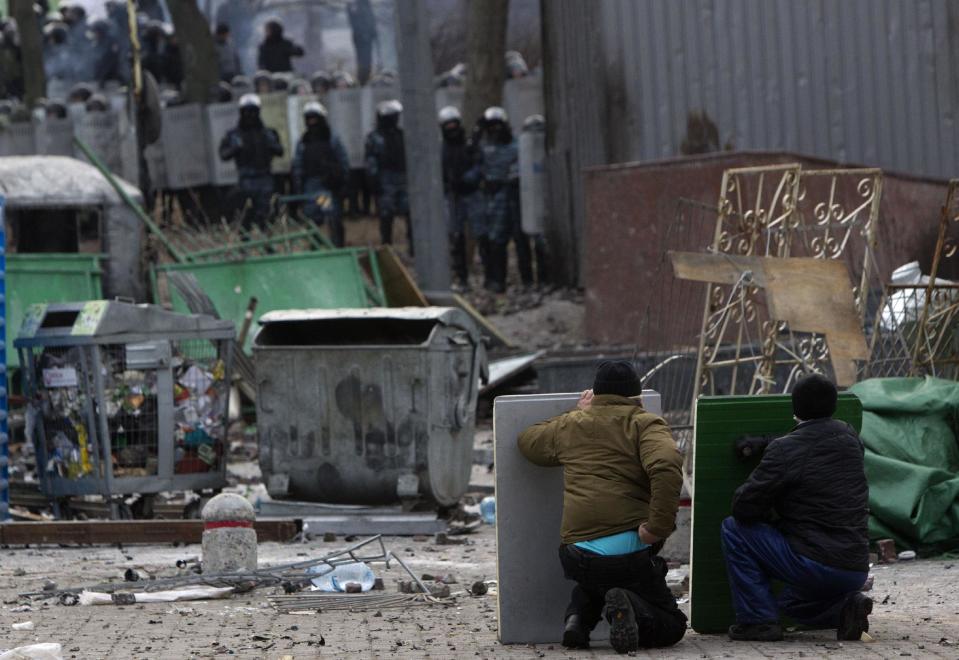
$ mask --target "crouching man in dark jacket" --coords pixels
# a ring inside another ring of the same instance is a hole
[[[576,582],[567,611],[563,645],[570,648],[588,648],[590,633],[604,615],[610,624],[610,642],[617,652],[626,653],[649,647],[665,647],[677,643],[685,635],[686,621],[665,581],[666,562],[656,554],[665,538],[673,532],[682,482],[682,460],[665,420],[647,412],[631,398],[641,393],[640,380],[629,361],[603,362],[598,369],[593,389],[583,393],[576,410],[528,428],[519,436],[519,449],[533,464],[564,467],[565,490],[559,555],[566,577]]]
[[[737,622],[728,631],[732,640],[775,641],[784,638],[778,615],[782,613],[811,628],[836,628],[838,640],[858,640],[867,629],[873,602],[860,591],[868,575],[868,489],[864,468],[864,448],[856,432],[849,424],[831,418],[836,409],[837,389],[823,376],[813,375],[798,382],[792,394],[794,415],[799,424],[787,435],[770,442],[758,466],[733,496],[732,515],[723,522],[721,534]],[[770,584],[772,578],[786,584],[778,599],[773,595]],[[767,522],[774,511],[778,519],[773,525]]]

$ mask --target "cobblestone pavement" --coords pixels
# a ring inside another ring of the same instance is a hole
[[[47,578],[67,587],[121,578],[126,567],[139,567],[172,575],[176,559],[199,555],[199,546],[131,546],[124,548],[0,548],[0,649],[49,640],[61,643],[67,658],[175,659],[196,658],[259,658],[370,657],[461,658],[613,657],[609,646],[571,654],[558,645],[504,647],[496,641],[496,596],[471,597],[463,590],[476,579],[495,579],[495,536],[487,526],[465,546],[434,546],[432,542],[390,537],[386,546],[399,553],[415,572],[456,576],[453,603],[450,607],[413,607],[365,612],[332,612],[317,614],[279,614],[266,604],[267,588],[222,601],[122,606],[70,607],[33,603],[34,611],[16,612],[18,592],[38,590]],[[732,643],[719,636],[703,636],[690,632],[680,644],[668,650],[636,654],[640,657],[710,658],[915,657],[959,658],[959,561],[930,560],[875,567],[873,643],[837,643],[832,634],[807,632],[789,635],[786,642],[765,644]],[[304,544],[261,544],[260,563],[279,563],[322,554],[343,545],[317,541]],[[397,566],[387,571],[376,565],[389,590],[396,590],[395,581],[405,576]],[[12,631],[12,623],[34,621],[34,631]]]

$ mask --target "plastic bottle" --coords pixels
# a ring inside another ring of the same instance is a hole
[[[496,514],[496,501],[494,496],[487,496],[480,502],[480,511],[483,521],[487,524],[495,524]]]
[[[331,572],[328,565],[322,564],[310,568],[308,572],[323,573],[320,577],[313,579],[312,583],[317,590],[328,592],[346,592],[346,584],[353,583],[360,584],[362,592],[367,592],[373,588],[375,581],[375,576],[372,570],[363,562],[338,565]]]

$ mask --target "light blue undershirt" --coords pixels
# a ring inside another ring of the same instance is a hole
[[[611,556],[628,554],[644,550],[650,546],[640,540],[637,530],[633,529],[587,541],[578,542],[573,545],[599,555]]]

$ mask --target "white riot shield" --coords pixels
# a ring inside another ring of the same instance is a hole
[[[272,160],[271,171],[276,174],[284,174],[289,173],[292,158],[289,126],[287,119],[287,103],[288,95],[284,92],[276,92],[260,96],[261,102],[261,118],[264,125],[277,131],[284,152],[282,156]]]
[[[160,141],[162,145],[166,169],[167,187],[171,189],[181,189],[211,184],[211,179],[205,134],[203,106],[195,103],[165,108],[162,111],[162,131]]]
[[[69,118],[57,119],[50,117],[37,124],[37,153],[46,156],[73,156],[73,123]]]
[[[540,234],[544,232],[545,210],[545,189],[546,185],[545,170],[545,132],[540,129],[528,129],[521,133],[519,139],[519,162],[521,217],[522,230],[527,234]]]
[[[211,175],[211,184],[219,186],[235,185],[238,179],[236,165],[234,160],[226,161],[221,160],[219,156],[219,146],[226,133],[237,125],[239,116],[237,105],[233,102],[207,105],[205,109],[207,150]]]
[[[126,180],[135,184],[139,181],[139,162],[137,138],[135,121],[131,120],[127,112],[127,96],[123,93],[115,93],[109,97],[112,110],[116,113],[121,166],[120,174]]]
[[[34,127],[32,122],[13,122],[0,129],[0,155],[5,156],[32,155],[36,153],[36,148],[34,138]]]
[[[464,87],[442,87],[435,90],[435,100],[437,112],[447,106],[454,106],[462,112],[464,103],[465,91]]]
[[[296,147],[305,129],[305,125],[303,117],[303,107],[308,103],[320,100],[316,95],[294,95],[287,98],[287,123],[289,128],[290,156],[291,162],[295,152]]]
[[[84,142],[100,161],[111,173],[122,176],[123,168],[118,120],[117,113],[108,111],[102,112],[84,112],[74,124],[75,135],[80,140]],[[82,160],[87,160],[79,148],[74,148],[75,157]]]
[[[516,133],[520,131],[526,118],[535,114],[544,114],[544,108],[542,84],[542,77],[532,75],[521,78],[506,80],[503,91],[504,107],[509,117],[510,123]]]
[[[339,137],[346,149],[351,168],[364,168],[364,145],[365,135],[363,131],[361,113],[361,96],[362,90],[358,88],[330,90],[325,98],[332,132]]]
[[[376,109],[378,104],[384,101],[393,100],[400,100],[400,90],[397,84],[387,86],[367,86],[362,89],[361,99],[362,129],[362,134],[365,136],[375,128],[376,124]]]
[[[169,188],[166,170],[166,165],[162,143],[162,139],[144,148],[144,156],[152,188],[161,190]]]

